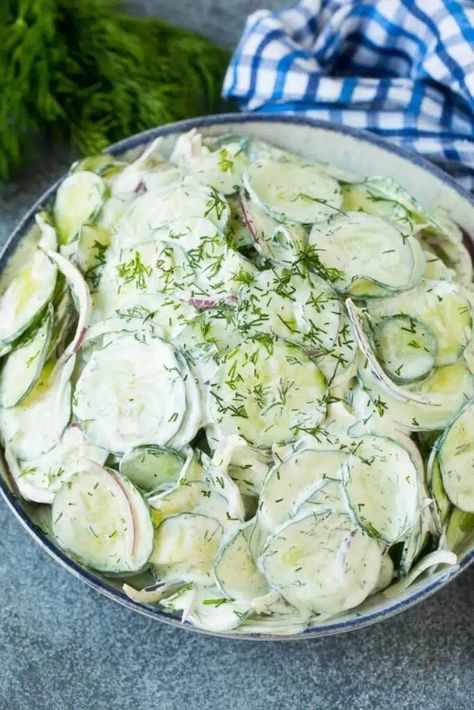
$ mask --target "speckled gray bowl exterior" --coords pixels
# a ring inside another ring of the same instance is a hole
[[[312,159],[323,160],[358,173],[391,177],[402,185],[428,209],[440,204],[449,209],[456,222],[469,234],[474,232],[474,200],[447,175],[422,158],[393,146],[365,132],[303,118],[284,115],[227,114],[183,121],[137,134],[110,147],[110,152],[117,154],[143,146],[158,136],[164,136],[164,150],[171,146],[178,135],[195,127],[200,129],[205,135],[216,135],[232,132],[257,137]],[[371,598],[355,611],[349,611],[337,618],[312,627],[297,636],[273,636],[261,634],[224,634],[227,638],[272,640],[299,639],[336,634],[363,627],[394,615],[426,598],[448,583],[474,560],[474,538],[466,541],[459,554],[457,566],[422,578],[398,596],[388,599],[379,594]],[[182,624],[177,617],[160,609],[130,600],[113,580],[87,570],[70,559],[36,526],[31,517],[34,507],[17,496],[5,463],[0,461],[0,491],[10,509],[39,545],[71,573],[109,598],[156,620],[202,633],[206,633],[187,624]],[[49,203],[59,184],[55,183],[32,207],[9,238],[0,257],[0,273],[30,227],[36,211]]]

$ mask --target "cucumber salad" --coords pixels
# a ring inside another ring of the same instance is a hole
[[[312,162],[256,139],[233,135],[204,138],[194,130],[179,137],[170,153],[158,138],[140,154],[91,156],[73,165],[48,208],[38,212],[20,267],[3,279],[0,300],[0,434],[6,462],[21,497],[34,503],[49,536],[75,561],[108,577],[136,602],[158,606],[197,627],[213,632],[293,634],[360,606],[374,594],[397,595],[421,574],[447,570],[458,562],[456,553],[474,527],[474,372],[472,264],[461,231],[441,206],[429,212],[392,179],[352,174],[330,164]]]

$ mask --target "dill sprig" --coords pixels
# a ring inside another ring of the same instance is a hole
[[[28,153],[28,139],[35,135],[47,133],[69,141],[84,154],[98,152],[111,143],[139,131],[167,122],[219,110],[221,85],[228,59],[228,52],[191,32],[172,27],[158,19],[133,17],[121,13],[117,0],[4,0],[0,5],[0,64],[2,71],[0,82],[0,181],[7,180]]]

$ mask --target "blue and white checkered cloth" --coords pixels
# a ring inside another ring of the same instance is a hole
[[[238,100],[241,110],[265,112],[292,112],[372,131],[434,161],[457,178],[469,189],[474,189],[474,3],[467,0],[303,0],[295,7],[279,14],[261,9],[248,18],[243,35],[233,55],[224,83],[224,96]]]

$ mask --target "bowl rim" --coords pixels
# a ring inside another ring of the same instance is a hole
[[[474,561],[474,546],[463,555],[459,564],[432,580],[427,579],[421,588],[401,599],[395,597],[382,607],[369,612],[355,612],[354,617],[310,627],[296,634],[276,635],[261,633],[244,633],[210,632],[180,621],[176,616],[160,608],[132,600],[122,591],[108,584],[99,577],[70,558],[44,534],[28,515],[1,475],[0,477],[0,493],[15,517],[39,545],[44,550],[58,563],[73,575],[108,598],[147,617],[203,635],[229,639],[248,640],[294,641],[333,635],[365,627],[391,617],[429,597],[457,576]],[[298,115],[278,113],[243,113],[210,115],[174,122],[135,134],[109,146],[105,151],[115,154],[138,147],[158,137],[181,133],[194,128],[210,127],[216,125],[255,123],[273,123],[314,128],[353,137],[363,143],[369,143],[388,153],[393,153],[432,174],[467,201],[474,211],[474,198],[451,177],[438,167],[419,155],[406,150],[366,131]],[[35,213],[47,204],[65,176],[63,176],[50,186],[28,210],[7,239],[0,253],[0,274],[30,225]]]

